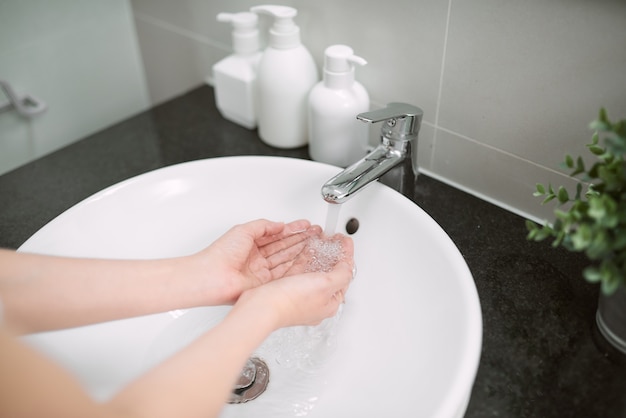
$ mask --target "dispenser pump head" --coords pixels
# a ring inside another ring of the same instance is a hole
[[[324,69],[323,78],[325,86],[332,89],[344,89],[349,88],[355,82],[355,65],[366,65],[367,61],[360,57],[356,56],[351,48],[345,45],[333,45],[326,48],[324,58]]]
[[[227,22],[232,23],[233,27],[232,38],[234,52],[241,54],[247,54],[257,52],[260,48],[259,35],[257,27],[258,17],[256,14],[249,12],[242,12],[238,13],[219,13],[216,19],[220,22]]]
[[[270,46],[279,49],[287,49],[296,47],[301,44],[300,37],[300,28],[294,23],[293,19],[297,14],[297,10],[291,7],[276,5],[261,5],[250,8],[251,12],[268,14],[274,17],[274,22],[270,30],[270,38],[269,42]]]
[[[351,48],[345,45],[333,45],[325,49],[324,69],[329,72],[338,73],[351,72],[354,68],[354,64],[362,66],[367,64],[366,60],[360,57],[356,56]]]

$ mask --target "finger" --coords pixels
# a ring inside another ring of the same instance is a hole
[[[274,242],[279,241],[285,238],[308,230],[310,226],[310,222],[307,220],[299,220],[286,224],[282,224],[283,228],[279,230],[272,233],[268,233],[260,236],[255,237],[255,242],[258,247],[263,247]]]
[[[272,256],[277,255],[278,257],[273,264],[274,266],[289,260],[288,255],[290,253],[283,253],[287,250],[294,246],[298,245],[312,236],[319,235],[321,232],[321,228],[317,227],[312,227],[300,232],[288,235],[280,234],[280,236],[268,237],[268,242],[270,238],[275,239],[269,242],[264,245],[256,244],[260,247],[259,250],[262,256],[267,258]]]
[[[277,222],[271,221],[264,219],[259,219],[238,226],[239,228],[243,228],[256,242],[265,238],[266,237],[274,236],[278,235],[284,230],[286,225],[282,222]]]
[[[304,237],[298,242],[294,243],[290,243],[283,248],[272,245],[274,247],[280,248],[279,251],[275,252],[269,255],[264,255],[265,256],[270,270],[275,269],[278,267],[288,267],[292,266],[296,259],[300,256],[307,246],[308,241],[306,237]],[[259,250],[263,256],[265,249],[265,248]]]
[[[339,291],[334,293],[333,296],[340,304],[345,303],[345,294],[343,290],[339,290]]]
[[[272,276],[274,279],[283,277],[289,275],[289,276],[301,274],[307,272],[307,267],[309,263],[309,258],[302,255],[308,244],[304,242],[302,250],[294,259],[286,261],[273,267],[271,271]]]
[[[285,233],[290,234],[292,234],[305,231],[311,227],[311,225],[309,221],[305,219],[301,219],[286,224],[285,227]]]
[[[327,305],[329,309],[329,311],[326,316],[328,318],[335,316],[344,300],[343,295],[339,292],[333,294]]]
[[[339,261],[335,266],[330,273],[330,278],[333,284],[331,290],[332,288],[333,293],[340,291],[344,293],[348,288],[352,280],[352,273],[353,271],[351,263],[344,261]]]

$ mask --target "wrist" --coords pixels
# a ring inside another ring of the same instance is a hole
[[[247,318],[247,327],[256,329],[266,336],[272,332],[282,327],[280,314],[276,308],[276,304],[267,298],[265,289],[261,287],[245,291],[239,298],[233,307],[231,314],[238,317]],[[253,323],[253,327],[249,326]]]
[[[188,307],[195,306],[205,306],[228,305],[234,303],[236,299],[232,297],[236,291],[234,281],[230,279],[227,272],[217,271],[208,257],[195,254],[178,258],[176,262],[179,267],[175,276],[177,281],[186,281],[185,286],[180,286],[186,290],[188,298]]]

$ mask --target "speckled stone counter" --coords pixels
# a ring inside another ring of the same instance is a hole
[[[418,178],[415,201],[438,222],[454,241],[465,258],[474,276],[482,308],[484,329],[482,358],[466,417],[626,417],[626,369],[612,362],[596,349],[592,336],[592,326],[598,292],[597,287],[585,283],[580,274],[586,263],[583,256],[552,248],[548,243],[527,243],[524,219],[423,175]],[[223,120],[215,108],[212,88],[203,86],[0,177],[0,247],[16,248],[51,219],[93,193],[127,178],[161,167],[191,160],[231,155],[266,155],[308,158],[307,149],[279,150],[264,145],[255,133]]]

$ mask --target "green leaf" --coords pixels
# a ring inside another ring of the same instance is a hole
[[[613,274],[608,275],[603,277],[601,288],[602,292],[606,295],[611,295],[616,291],[620,284],[620,277]]]
[[[601,108],[597,119],[590,123],[589,128],[593,131],[606,131],[610,129],[610,123],[607,117],[607,116],[606,112],[604,108]]]
[[[611,253],[610,242],[604,229],[595,230],[595,235],[593,237],[586,250],[586,256],[592,260],[598,260],[605,259]]]
[[[613,125],[613,131],[622,138],[626,140],[626,119],[619,121]]]
[[[558,192],[558,201],[562,204],[563,204],[569,201],[569,195],[566,189],[562,186],[560,186]]]
[[[566,238],[566,231],[564,230],[562,230],[556,234],[556,238],[555,239],[552,243],[552,247],[554,247],[555,248],[560,246],[565,238]]]
[[[541,241],[553,235],[553,230],[549,226],[545,225],[541,226],[530,220],[526,220],[526,227],[529,232],[526,239],[533,241]]]
[[[581,183],[577,183],[576,190],[575,200],[579,200],[581,199],[582,187],[583,187]]]
[[[587,267],[583,272],[584,278],[591,283],[597,283],[601,281],[602,280],[602,276],[598,268],[592,267]]]
[[[600,165],[600,163],[596,163],[587,171],[587,175],[590,179],[594,179],[598,178],[598,172]]]
[[[565,165],[569,168],[573,168],[574,166],[574,161],[571,155],[567,154],[565,158]]]
[[[546,192],[545,188],[543,184],[537,183],[536,186],[536,191],[532,194],[536,197],[543,196]]]
[[[572,176],[572,177],[577,175],[586,171],[584,162],[582,158],[582,157],[579,156],[577,159],[576,166],[575,170],[569,175]]]
[[[606,110],[603,106],[601,109],[600,107],[599,113],[598,120],[604,123],[609,124],[610,124],[609,120],[608,119]]]
[[[622,230],[621,230],[616,233],[616,237],[613,243],[613,246],[614,250],[622,252],[626,249],[626,231]]]
[[[532,231],[538,229],[539,227],[539,225],[532,221],[528,219],[525,221],[525,225],[528,231]]]
[[[591,227],[586,224],[581,224],[571,237],[573,246],[575,250],[580,251],[586,249],[590,244],[592,240],[592,234]]]
[[[626,139],[617,135],[617,134],[612,133],[607,135],[606,142],[608,151],[614,154],[623,155],[626,151]]]
[[[607,209],[604,204],[604,200],[600,197],[594,197],[589,200],[589,208],[588,212],[589,216],[597,220],[599,220],[606,216]]]
[[[594,120],[596,121],[592,121],[589,125],[589,129],[593,131],[599,131],[603,132],[608,130],[609,128],[607,124],[599,120]]]
[[[588,146],[589,151],[595,155],[599,156],[605,153],[605,149],[602,148],[602,147],[595,145],[592,145]]]

